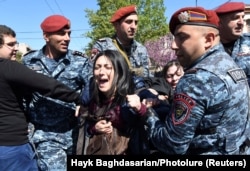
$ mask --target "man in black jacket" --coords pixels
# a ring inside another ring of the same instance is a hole
[[[29,142],[28,135],[28,125],[23,103],[23,99],[35,91],[40,93],[45,96],[58,99],[67,102],[74,102],[78,105],[80,102],[79,94],[57,81],[44,75],[31,70],[25,66],[17,62],[12,60],[16,55],[18,48],[18,43],[16,40],[16,34],[12,29],[4,25],[0,25],[0,101],[0,166],[1,170],[8,171],[19,170],[26,171],[30,170],[34,171],[38,170],[37,163],[34,150]]]

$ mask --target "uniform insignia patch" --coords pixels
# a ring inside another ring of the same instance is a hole
[[[191,109],[195,106],[195,104],[194,100],[190,97],[184,94],[176,94],[174,97],[174,106],[175,106],[173,111],[172,112],[172,118],[174,125],[176,125],[184,123],[188,118],[190,114]]]
[[[105,38],[101,38],[99,39],[98,40],[98,41],[103,42],[107,40]]]
[[[246,76],[243,70],[241,69],[231,69],[233,70],[228,70],[228,74],[232,77],[235,82],[238,82],[246,80]]]
[[[43,69],[39,66],[28,66],[29,68],[35,71],[39,71]]]

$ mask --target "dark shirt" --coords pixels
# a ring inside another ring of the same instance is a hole
[[[150,77],[148,78],[144,78],[145,82],[147,88],[151,88],[157,91],[159,95],[166,95],[170,98],[168,98],[168,103],[172,101],[174,91],[169,83],[167,83],[167,81],[162,77]]]
[[[28,142],[28,126],[23,105],[23,98],[29,96],[32,92],[36,91],[40,93],[45,96],[58,99],[67,102],[75,102],[76,104],[80,104],[80,99],[79,94],[69,88],[63,84],[57,81],[42,74],[40,74],[15,61],[8,60],[4,59],[0,59],[0,118],[0,145],[3,146],[19,145],[24,144]]]
[[[234,47],[235,41],[231,41],[233,42],[225,43],[223,45],[225,50],[231,57],[232,53]]]

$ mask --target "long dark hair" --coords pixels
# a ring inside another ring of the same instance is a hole
[[[177,71],[180,70],[178,69],[182,67],[180,63],[177,59],[172,59],[174,60],[169,61],[164,67],[162,71],[162,75],[165,79],[167,74],[168,69],[172,66],[176,66],[177,67]]]
[[[122,104],[126,101],[126,95],[135,93],[134,92],[134,85],[132,76],[132,72],[131,72],[127,63],[124,58],[118,51],[114,50],[107,50],[100,52],[95,58],[93,66],[95,66],[96,62],[97,59],[102,56],[106,56],[111,62],[114,70],[114,79],[112,83],[111,90],[107,93],[109,94],[105,96],[99,91],[98,86],[94,80],[92,81],[91,85],[93,89],[91,97],[93,103],[100,104],[103,102],[102,100],[106,101],[111,99],[112,95],[114,98],[112,101],[112,106],[114,106]],[[93,71],[93,76],[94,74],[94,69]]]

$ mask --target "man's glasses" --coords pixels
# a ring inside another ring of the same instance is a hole
[[[12,49],[20,47],[19,46],[19,42],[10,42],[8,43],[7,43],[2,44],[6,46],[10,49]]]

